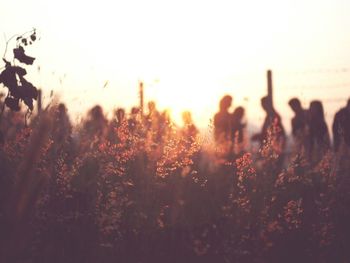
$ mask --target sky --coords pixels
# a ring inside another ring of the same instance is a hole
[[[259,103],[260,97],[266,94],[266,69],[273,69],[275,107],[282,116],[288,131],[292,114],[287,104],[290,97],[298,96],[306,108],[313,99],[323,99],[327,120],[330,124],[335,111],[344,105],[350,94],[350,30],[350,0],[268,0],[264,1],[184,0],[169,1],[165,0],[118,0],[80,1],[62,0],[58,1],[36,0],[4,0],[0,12],[0,52],[5,49],[6,39],[36,27],[40,40],[25,50],[28,54],[36,57],[35,65],[27,67],[29,80],[42,89],[48,102],[50,91],[67,103],[74,120],[83,117],[87,108],[99,103],[109,112],[118,107],[124,107],[128,110],[131,106],[138,105],[138,82],[144,81],[146,101],[155,100],[160,110],[170,108],[176,122],[180,123],[180,113],[184,110],[190,110],[198,126],[206,127],[217,110],[220,98],[227,93],[233,96],[233,107],[245,106],[249,124],[260,126],[264,116]],[[7,57],[13,56],[9,51]]]

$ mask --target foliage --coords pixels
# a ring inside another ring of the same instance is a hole
[[[36,35],[36,31],[34,28],[33,30],[22,35],[16,37],[16,46],[13,50],[14,58],[12,63],[5,59],[6,53],[9,42],[13,39],[13,37],[8,40],[6,44],[6,48],[5,52],[3,56],[3,60],[5,64],[4,68],[0,74],[0,84],[2,83],[8,90],[8,94],[5,100],[5,105],[14,111],[20,111],[20,103],[22,100],[28,108],[28,110],[33,111],[33,100],[36,100],[38,96],[38,91],[36,87],[31,83],[24,78],[27,72],[24,68],[15,64],[16,60],[24,64],[28,65],[32,65],[35,59],[25,54],[25,50],[24,47],[33,44],[37,39]]]
[[[106,124],[92,133],[87,129],[94,120],[86,120],[84,125],[73,127],[73,134],[70,129],[62,129],[62,117],[55,108],[33,119],[29,128],[11,129],[11,125],[2,128],[6,132],[6,140],[0,149],[1,173],[0,223],[1,233],[2,262],[242,262],[347,262],[349,258],[350,230],[350,194],[349,167],[338,162],[336,156],[329,152],[318,164],[311,164],[299,155],[289,157],[283,169],[276,167],[277,154],[272,145],[264,145],[258,155],[247,152],[223,162],[219,160],[215,151],[206,149],[200,140],[187,140],[176,127],[167,124],[157,139],[141,122],[137,129],[130,130],[126,120],[118,124]],[[5,119],[14,118],[13,113],[7,113]]]

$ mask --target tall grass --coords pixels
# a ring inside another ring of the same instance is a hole
[[[350,262],[350,182],[348,157],[346,153],[335,155],[329,151],[318,163],[311,163],[301,155],[285,157],[278,142],[274,140],[272,127],[270,136],[257,154],[246,151],[227,152],[233,147],[209,145],[205,138],[187,138],[170,121],[149,129],[141,124],[131,131],[126,120],[112,127],[100,125],[97,130],[87,131],[86,125],[74,126],[72,134],[70,129],[61,129],[56,110],[48,110],[33,120],[29,128],[16,127],[10,124],[14,117],[9,114],[3,115],[2,130],[5,135],[4,144],[0,146],[0,233],[1,262]]]

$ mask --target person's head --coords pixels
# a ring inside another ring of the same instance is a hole
[[[302,109],[301,103],[299,99],[297,98],[293,98],[289,100],[289,103],[288,103],[291,108],[294,112],[300,112]]]
[[[267,112],[269,112],[273,110],[272,104],[271,103],[271,99],[270,101],[269,97],[265,96],[266,97],[262,97],[261,100],[261,105],[263,109]]]
[[[317,100],[315,100],[310,103],[309,113],[310,113],[311,120],[314,119],[320,119],[318,120],[324,119],[324,112],[322,102]]]
[[[236,108],[233,113],[233,118],[237,120],[241,120],[243,118],[245,111],[243,107],[240,106]]]
[[[231,98],[233,97],[229,95],[225,95],[220,101],[220,110],[223,111],[227,111],[230,107],[232,103],[233,98]]]
[[[96,120],[101,119],[103,119],[104,118],[103,113],[102,107],[98,105],[95,106],[91,109],[89,113],[92,119]]]
[[[122,122],[124,120],[125,116],[125,110],[123,108],[119,108],[115,111],[115,115],[118,121],[118,122]]]
[[[60,116],[65,115],[67,111],[67,109],[64,103],[60,103],[57,108],[57,111]]]
[[[186,111],[182,113],[182,119],[185,125],[187,125],[192,124],[192,119],[191,112],[187,111]]]
[[[131,111],[131,115],[134,116],[140,113],[140,109],[137,107],[132,107]]]
[[[65,112],[66,111],[66,107],[64,103],[60,103],[58,106],[58,111],[61,112]]]

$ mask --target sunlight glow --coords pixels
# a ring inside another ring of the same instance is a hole
[[[349,1],[284,0],[252,1],[184,1],[164,1],[160,0],[140,1],[135,0],[125,1],[72,1],[64,0],[52,3],[42,0],[14,0],[5,2],[0,14],[0,24],[9,26],[0,30],[8,36],[35,26],[41,36],[41,41],[31,50],[41,68],[41,72],[30,72],[43,89],[47,97],[52,90],[71,105],[70,112],[79,113],[97,103],[102,104],[107,111],[117,107],[130,107],[138,103],[137,91],[138,81],[145,81],[145,100],[156,100],[160,108],[170,108],[178,121],[181,110],[191,110],[200,126],[206,126],[215,111],[220,97],[227,93],[233,95],[235,107],[249,97],[248,105],[255,104],[248,112],[256,120],[261,119],[263,115],[257,103],[266,90],[265,71],[270,68],[276,71],[276,96],[280,98],[278,106],[284,114],[291,114],[285,104],[288,96],[300,96],[300,89],[286,91],[283,86],[291,84],[298,86],[305,83],[305,79],[278,75],[279,72],[304,69],[348,67],[350,59],[348,49],[350,38],[344,33],[350,26],[350,20],[346,12],[350,7]],[[335,80],[342,83],[350,82],[349,76],[342,75]],[[335,98],[346,93],[343,89],[334,93]],[[306,103],[318,93],[313,92],[305,98]],[[0,43],[1,51],[4,43]],[[103,88],[107,80],[108,86]]]

